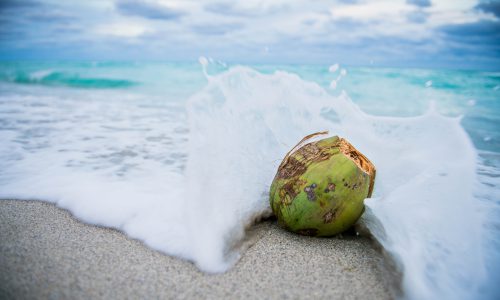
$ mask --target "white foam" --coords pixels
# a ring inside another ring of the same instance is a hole
[[[28,75],[31,80],[38,81],[43,79],[49,75],[51,75],[54,71],[50,69],[48,70],[46,70],[36,71]]]
[[[190,260],[206,272],[223,272],[239,259],[238,242],[243,238],[245,226],[255,217],[269,212],[268,190],[278,165],[286,152],[305,135],[324,130],[345,137],[377,166],[377,177],[373,199],[366,201],[368,209],[365,220],[377,239],[396,258],[403,270],[403,284],[407,297],[417,299],[467,299],[479,295],[478,287],[485,277],[483,257],[479,234],[481,218],[474,203],[473,194],[476,154],[458,119],[445,118],[431,110],[423,116],[408,118],[376,117],[365,114],[344,94],[332,96],[316,84],[304,81],[295,75],[283,72],[265,75],[244,67],[235,67],[225,72],[208,77],[208,84],[186,102],[187,120],[181,108],[147,101],[122,94],[80,101],[49,97],[10,97],[0,102],[0,116],[12,124],[12,129],[0,131],[0,187],[0,197],[31,198],[53,201],[87,222],[118,228],[158,250]],[[205,69],[208,60],[199,58]]]

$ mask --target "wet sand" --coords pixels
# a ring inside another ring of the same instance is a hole
[[[234,268],[223,274],[206,274],[199,271],[192,263],[166,255],[148,248],[139,241],[131,239],[119,231],[85,224],[75,219],[70,213],[51,204],[37,201],[0,200],[0,299],[136,299],[140,298],[183,299],[237,299],[244,298],[271,299],[294,298],[375,299],[393,298],[390,280],[384,265],[384,259],[368,238],[353,236],[338,238],[314,238],[299,236],[285,231],[278,227],[274,221],[266,221],[254,226],[250,234],[256,242],[243,255]]]

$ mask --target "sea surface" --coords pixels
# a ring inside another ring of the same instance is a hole
[[[52,202],[67,209],[84,222],[117,228],[157,250],[191,261],[204,272],[224,272],[231,268],[243,254],[240,248],[246,225],[269,213],[268,190],[281,159],[305,135],[324,130],[346,138],[376,165],[377,177],[373,197],[365,201],[367,209],[362,221],[395,261],[402,274],[402,289],[407,299],[499,299],[500,269],[500,72],[361,67],[350,67],[339,65],[231,65],[201,57],[199,62],[183,63],[137,62],[0,62],[0,199],[34,199]]]

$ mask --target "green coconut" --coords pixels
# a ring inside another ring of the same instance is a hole
[[[364,211],[364,199],[370,197],[372,193],[376,171],[374,165],[345,139],[335,136],[304,144],[309,139],[314,136],[328,132],[322,132],[307,136],[286,155],[279,167],[270,189],[270,201],[271,207],[281,226],[289,230],[303,235],[320,236],[332,236],[347,230],[357,221]]]

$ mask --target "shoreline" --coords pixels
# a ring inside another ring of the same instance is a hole
[[[387,268],[387,260],[368,237],[346,236],[342,238],[315,238],[296,235],[279,228],[275,221],[267,220],[254,225],[247,234],[252,243],[235,266],[224,274],[208,274],[200,272],[192,263],[153,250],[115,229],[85,224],[75,218],[67,211],[47,202],[28,200],[0,200],[0,270],[0,298],[70,298],[74,299],[95,298],[99,299],[136,298],[313,298],[372,299],[386,299],[395,297],[396,291],[393,286],[396,281]]]

